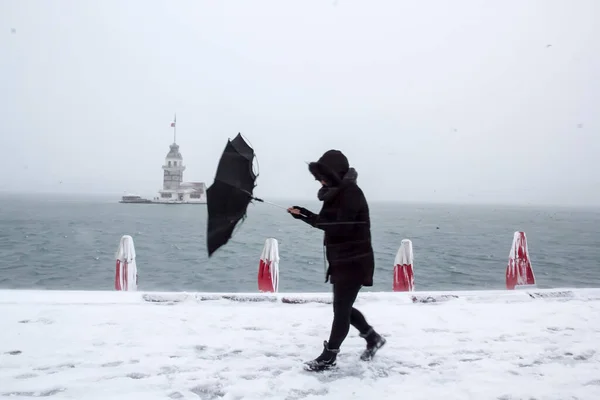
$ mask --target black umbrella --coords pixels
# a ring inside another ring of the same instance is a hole
[[[207,208],[208,212],[207,235],[207,244],[209,257],[219,248],[228,242],[239,222],[245,219],[248,205],[252,200],[272,204],[281,208],[285,208],[252,196],[255,186],[255,182],[258,175],[253,172],[254,151],[239,133],[234,139],[228,141],[219,162],[214,182],[207,190]]]

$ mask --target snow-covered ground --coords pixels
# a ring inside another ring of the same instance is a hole
[[[389,341],[372,362],[361,362],[358,358],[365,343],[353,328],[342,348],[336,372],[314,373],[302,371],[301,362],[318,356],[329,331],[332,315],[330,294],[229,296],[187,293],[82,292],[47,291],[0,291],[0,396],[45,397],[52,399],[333,399],[477,399],[585,399],[600,400],[600,289],[531,290],[523,291],[467,292],[428,293],[361,293],[356,305]],[[304,298],[318,302],[297,303]]]

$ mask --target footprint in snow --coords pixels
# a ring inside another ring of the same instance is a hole
[[[128,377],[132,379],[141,379],[149,377],[150,375],[142,373],[137,373],[133,372],[135,373],[130,373],[126,375]]]
[[[33,373],[25,373],[23,374],[22,374],[15,376],[15,379],[27,379],[34,378],[40,375]]]
[[[215,386],[208,384],[196,386],[190,389],[191,392],[197,395],[202,399],[211,400],[217,399],[225,396],[226,393],[222,391],[222,390],[219,386]]]
[[[195,347],[194,345],[194,350],[199,353],[202,352],[204,352],[207,348],[207,346],[203,345],[196,345]]]
[[[36,367],[35,370],[43,371],[47,371],[48,374],[54,374],[60,372],[61,370],[75,368],[75,364],[69,363],[65,363],[52,366]]]
[[[31,392],[9,392],[0,394],[4,397],[17,397],[15,396],[24,397],[49,397],[57,394],[66,390],[65,388],[56,388],[47,390],[35,392],[29,391]]]
[[[247,326],[249,327],[243,327],[242,329],[249,331],[263,331],[264,329],[264,328],[252,326]]]
[[[116,367],[124,363],[122,362],[124,361],[112,361],[114,362],[110,362],[102,364],[101,363],[101,367]]]

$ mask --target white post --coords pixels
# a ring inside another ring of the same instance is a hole
[[[394,262],[393,291],[414,291],[413,253],[412,242],[408,239],[402,240]]]
[[[274,238],[267,238],[261,254],[259,263],[258,276],[258,289],[262,292],[278,292],[279,276],[279,260],[280,262],[278,247],[278,241]]]
[[[524,232],[516,231],[513,236],[513,241],[509,255],[508,265],[506,271],[506,287],[508,290],[521,289],[535,287],[535,277],[529,256],[526,234]]]
[[[137,291],[137,275],[136,254],[133,240],[131,236],[127,235],[123,235],[120,240],[120,243],[116,254],[115,289],[119,291]]]

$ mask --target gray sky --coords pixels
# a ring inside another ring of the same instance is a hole
[[[173,138],[170,122],[177,111],[178,139],[187,168],[183,180],[212,182],[218,160],[227,140],[242,132],[255,148],[261,168],[256,194],[266,198],[314,198],[318,185],[308,173],[305,161],[314,160],[331,147],[344,151],[359,174],[358,181],[370,200],[570,204],[600,204],[600,6],[599,0],[421,1],[401,2],[396,0],[212,1],[72,0],[58,1],[0,0],[0,149],[0,191],[20,191],[116,193],[132,192],[151,197],[163,186],[161,166]]]

